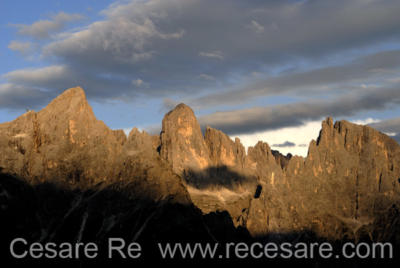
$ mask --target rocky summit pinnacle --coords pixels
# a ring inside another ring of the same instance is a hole
[[[207,169],[210,164],[209,152],[204,140],[199,124],[192,109],[185,104],[181,103],[174,108],[173,110],[166,114],[162,122],[161,143],[161,148],[160,153],[161,157],[171,163],[174,171],[179,174],[181,174],[190,170],[195,171],[199,171]]]
[[[55,112],[55,110],[65,111],[63,113],[67,113],[83,111],[85,109],[90,109],[90,107],[87,101],[86,96],[84,90],[80,87],[74,87],[76,88],[71,88],[65,91],[57,97],[52,101],[50,103],[47,107],[48,110],[52,110],[49,112]]]
[[[377,241],[380,236],[388,240],[393,239],[394,230],[400,230],[400,215],[394,214],[400,203],[400,145],[388,136],[370,127],[358,125],[345,121],[334,122],[332,118],[324,119],[318,140],[311,140],[307,157],[285,156],[271,149],[266,142],[260,142],[246,151],[239,139],[232,140],[229,136],[218,130],[207,127],[204,137],[192,108],[184,104],[180,104],[166,114],[162,122],[162,133],[155,136],[133,129],[128,138],[120,131],[113,131],[95,117],[82,89],[78,87],[67,90],[39,112],[29,112],[8,123],[0,124],[0,167],[3,172],[17,175],[29,184],[53,183],[74,189],[95,189],[100,186],[127,193],[130,197],[163,204],[176,203],[194,207],[197,213],[180,214],[179,222],[199,213],[215,216],[219,213],[227,213],[231,225],[244,229],[255,237],[286,233],[300,233],[308,230],[323,238],[336,240],[347,239],[357,240],[367,238]],[[105,226],[116,219],[103,220]],[[220,223],[224,228],[226,221],[225,217]]]

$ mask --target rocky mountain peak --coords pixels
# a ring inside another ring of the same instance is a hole
[[[323,126],[325,125],[329,127],[333,127],[334,123],[333,124],[333,119],[332,117],[328,117],[322,122]]]
[[[51,129],[56,132],[56,136],[60,137],[61,135],[67,133],[62,133],[59,131],[66,131],[72,135],[82,133],[86,136],[88,136],[90,132],[100,131],[112,131],[102,122],[97,120],[86,98],[84,90],[80,87],[74,87],[76,88],[71,88],[65,91],[51,102],[43,109],[37,113],[37,123],[44,128]]]
[[[70,143],[82,146],[86,145],[92,142],[94,137],[104,137],[111,138],[115,142],[119,135],[114,135],[111,130],[101,121],[97,120],[86,98],[84,90],[80,87],[75,87],[65,91],[51,102],[43,109],[37,113],[37,123],[42,133],[49,132],[49,136],[54,136],[55,139],[60,138],[67,137]]]
[[[86,99],[86,95],[84,90],[79,86],[71,88],[70,88],[66,90],[55,99],[72,98],[79,98],[87,100]]]
[[[39,112],[28,112],[11,122],[0,125],[0,165],[5,172],[19,175],[31,183],[50,182],[81,188],[97,185],[121,183],[120,189],[126,190],[129,184],[130,195],[152,200],[173,200],[182,204],[193,204],[204,213],[213,213],[217,211],[228,211],[234,225],[244,227],[253,235],[263,235],[288,231],[311,230],[324,237],[340,238],[344,233],[357,237],[355,225],[370,228],[372,222],[388,207],[400,201],[400,146],[391,138],[370,127],[358,125],[345,121],[334,122],[330,117],[323,121],[321,131],[317,141],[311,141],[307,158],[285,155],[271,149],[267,143],[260,142],[246,151],[239,139],[233,140],[223,132],[212,128],[207,128],[204,137],[193,110],[185,104],[179,104],[163,118],[161,136],[154,136],[134,128],[127,138],[122,130],[111,130],[103,122],[96,119],[82,89],[78,87],[67,90]]]
[[[238,138],[235,139],[235,142],[227,135],[221,131],[207,126],[205,133],[205,140],[208,147],[213,165],[217,166],[238,167],[243,167],[246,155],[245,149]]]
[[[209,151],[207,147],[198,122],[192,109],[183,103],[176,106],[173,110],[166,114],[162,122],[161,143],[161,148],[160,153],[161,157],[171,163],[174,171],[179,174],[181,174],[185,171],[200,171],[206,169],[210,164]]]
[[[331,138],[332,138],[334,125],[333,123],[333,119],[331,117],[327,117],[324,121],[322,121],[320,134],[317,140],[317,144],[320,145],[324,145],[328,144]]]
[[[84,90],[80,87],[74,87],[76,88],[71,88],[67,90],[66,90],[52,101],[49,104],[46,108],[52,112],[61,110],[65,113],[71,112],[82,111],[85,109],[91,109],[87,101],[86,96]]]
[[[101,121],[97,120],[87,100],[83,88],[77,87],[67,90],[52,101],[41,111],[23,115],[6,126],[7,132],[12,131],[12,135],[5,133],[4,142],[0,147],[8,155],[14,159],[12,164],[5,158],[0,159],[0,166],[10,167],[9,172],[17,174],[23,174],[28,180],[39,182],[45,179],[67,181],[71,184],[78,184],[89,185],[91,180],[103,181],[113,169],[108,166],[115,161],[116,155],[122,151],[122,145],[125,139],[120,132],[112,131]],[[8,144],[18,144],[13,147]]]
[[[185,103],[181,103],[177,105],[176,105],[174,109],[169,112],[172,113],[186,113],[186,112],[194,115],[194,113],[192,109],[187,105]]]
[[[147,154],[155,154],[157,149],[157,145],[154,140],[154,137],[144,131],[140,131],[138,128],[134,127],[129,133],[128,142],[125,149],[129,149],[128,154],[136,153]]]

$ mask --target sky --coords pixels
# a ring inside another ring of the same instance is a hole
[[[209,126],[222,130],[232,137],[239,137],[245,146],[252,146],[259,140],[266,141],[274,150],[305,156],[310,141],[317,138],[322,120],[330,115],[335,120],[346,120],[360,124],[368,124],[400,141],[400,1],[396,0],[256,0],[252,1],[230,0],[126,0],[122,1],[100,0],[71,0],[67,1],[47,0],[26,1],[20,0],[0,0],[0,123],[13,120],[28,109],[40,110],[66,89],[77,86],[83,87],[98,119],[102,120],[111,128],[128,130],[135,127],[154,133],[159,132],[164,114],[182,101],[192,107],[202,127]]]

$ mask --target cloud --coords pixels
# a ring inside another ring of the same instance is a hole
[[[294,154],[292,155],[306,156],[308,151],[308,145],[312,139],[316,140],[319,134],[321,127],[321,120],[311,121],[304,124],[300,126],[292,127],[286,127],[275,130],[271,130],[263,131],[247,134],[231,135],[232,138],[236,136],[239,137],[243,145],[247,148],[255,145],[259,141],[267,142],[269,144],[273,144],[271,148],[279,151],[285,155],[289,153]],[[276,147],[275,145],[283,144],[289,140],[296,145],[289,147]],[[301,135],[297,134],[301,132]]]
[[[31,42],[23,42],[15,41],[16,40],[9,42],[8,48],[14,51],[16,51],[20,53],[20,54],[24,56],[30,54],[31,50],[32,50],[32,46]]]
[[[222,60],[223,59],[222,52],[220,51],[213,51],[211,52],[201,52],[200,51],[199,56],[211,58]]]
[[[298,126],[279,128],[281,129],[263,131],[247,134],[231,135],[232,138],[236,136],[239,137],[243,145],[247,148],[250,146],[253,146],[259,141],[267,142],[269,144],[274,144],[270,147],[273,149],[278,150],[286,156],[290,152],[292,155],[307,156],[309,143],[313,140],[315,140],[318,138],[321,127],[321,122],[323,119],[322,117],[317,120],[304,123],[303,125]],[[367,118],[367,119],[352,121],[352,122],[364,125],[372,121],[370,120],[376,121],[375,119]],[[278,147],[275,145],[284,144],[289,140],[296,145],[289,147]]]
[[[390,105],[398,105],[400,102],[400,89],[397,87],[387,89],[383,88],[368,90],[362,93],[358,92],[344,95],[332,100],[313,100],[305,102],[299,102],[288,104],[263,107],[258,107],[220,112],[210,114],[200,117],[199,120],[203,128],[208,125],[221,130],[229,134],[242,134],[265,130],[277,129],[290,126],[299,126],[305,123],[303,122],[315,120],[322,117],[329,116],[351,116],[361,111],[370,110],[381,110],[386,108]]]
[[[264,32],[264,26],[260,25],[257,21],[253,20],[252,19],[250,26],[250,28],[254,30],[256,33],[260,33]]]
[[[287,147],[294,147],[297,145],[294,143],[289,141],[285,141],[284,143],[277,144],[273,144],[272,147],[284,148]]]
[[[170,40],[179,39],[184,35],[184,30],[180,28],[172,32],[161,32],[154,19],[159,16],[148,11],[140,12],[141,6],[147,3],[140,3],[135,1],[126,6],[127,10],[120,10],[120,6],[115,6],[104,12],[107,16],[106,20],[96,22],[89,25],[86,29],[70,34],[64,39],[52,43],[44,48],[44,55],[53,55],[71,62],[94,67],[100,60],[103,64],[102,67],[127,67],[152,58],[156,52],[150,45],[156,40],[161,42]],[[131,10],[131,14],[126,12]],[[110,65],[106,65],[108,61]]]
[[[309,120],[315,120],[322,115],[344,115],[355,114],[366,109],[382,109],[397,99],[397,92],[390,89],[398,75],[400,53],[393,44],[398,44],[400,37],[400,2],[392,0],[373,1],[339,0],[332,3],[325,1],[266,1],[156,0],[142,1],[117,1],[102,12],[102,19],[69,31],[64,31],[67,23],[80,19],[80,15],[60,13],[47,20],[42,20],[29,25],[17,25],[18,33],[42,40],[41,58],[48,67],[16,70],[3,75],[5,82],[1,87],[20,88],[14,92],[1,93],[1,98],[13,99],[15,107],[25,107],[30,101],[20,96],[22,88],[29,96],[31,90],[32,104],[43,105],[48,101],[39,94],[46,92],[46,96],[53,96],[72,86],[79,85],[86,89],[89,98],[101,101],[118,100],[124,101],[145,100],[155,100],[158,104],[164,99],[188,100],[191,106],[200,107],[203,123],[215,124],[230,133],[243,133],[290,126],[298,126]],[[260,104],[262,96],[276,96],[292,97],[296,103],[267,106]],[[211,108],[239,103],[241,107],[228,107],[233,111],[217,113]],[[260,107],[243,110],[243,102],[257,100]],[[377,103],[368,94],[374,89],[386,89],[382,95],[377,94]],[[5,104],[2,108],[14,105]],[[166,101],[165,106],[172,104]]]
[[[40,85],[49,82],[50,78],[51,78],[57,81],[61,79],[68,78],[68,67],[61,65],[55,65],[42,68],[38,68],[34,69],[35,68],[22,69],[10,72],[2,76],[12,83],[18,83],[30,85]]]
[[[392,137],[394,139],[399,143],[400,143],[400,134],[398,134]]]
[[[133,80],[132,83],[137,86],[139,86],[143,85],[143,80],[139,79],[135,79],[137,80]]]
[[[200,78],[202,79],[211,81],[215,80],[215,77],[214,77],[210,75],[204,74],[200,74],[199,77]]]
[[[49,95],[45,92],[38,89],[34,89],[27,87],[22,86],[18,86],[11,84],[0,84],[0,107],[10,109],[32,109],[39,106],[43,101],[49,102],[51,99]]]
[[[369,55],[363,56],[345,64],[318,68],[307,71],[303,71],[291,73],[286,73],[253,82],[249,82],[235,90],[231,90],[224,92],[218,92],[204,97],[200,97],[189,100],[189,104],[193,104],[202,107],[206,107],[224,104],[234,104],[241,103],[263,96],[288,94],[294,94],[301,91],[303,95],[312,95],[333,92],[338,93],[355,89],[361,91],[367,87],[364,83],[382,81],[389,79],[392,84],[398,81],[389,78],[397,74],[400,68],[400,50],[393,50],[388,51],[379,52]],[[361,84],[361,88],[353,86],[356,84]]]
[[[361,125],[369,125],[373,123],[381,122],[381,120],[374,118],[365,118],[367,119],[353,120],[352,121],[353,123]]]
[[[43,53],[49,58],[54,58],[76,69],[90,70],[93,72],[112,73],[127,77],[133,73],[145,80],[153,82],[147,92],[153,96],[165,97],[164,92],[168,91],[190,97],[197,93],[217,92],[231,88],[230,79],[232,74],[240,76],[235,79],[235,84],[246,78],[245,73],[256,72],[265,73],[265,67],[286,64],[298,59],[312,59],[355,48],[367,47],[400,36],[398,11],[400,10],[400,3],[393,1],[369,2],[341,0],[334,5],[330,4],[323,5],[315,1],[294,2],[290,1],[258,1],[249,3],[199,0],[184,1],[174,0],[151,0],[143,1],[117,2],[104,11],[105,19],[91,24],[84,28],[51,43],[44,48]],[[211,80],[204,79],[203,84],[198,81],[199,74],[211,75],[222,83],[210,87]],[[249,24],[264,27],[263,35],[257,34],[244,26]],[[286,89],[296,83],[294,76],[291,83],[287,82]],[[370,20],[371,14],[376,19]],[[210,4],[214,8],[210,12]],[[260,90],[257,85],[254,90]]]
[[[146,89],[149,85],[148,83],[139,78],[138,79],[132,80],[132,85],[134,85],[136,87],[146,87]]]
[[[122,129],[126,136],[129,137],[129,135],[131,131],[133,128],[124,128]]]
[[[18,34],[31,37],[35,39],[45,39],[49,38],[51,34],[61,31],[64,29],[66,23],[80,20],[84,17],[79,14],[70,14],[62,12],[52,16],[50,20],[42,20],[35,22],[30,25],[22,24],[18,24],[12,25],[18,28]]]
[[[368,125],[390,136],[398,142],[400,143],[400,117],[390,119],[381,121],[373,123],[371,123]]]
[[[375,123],[368,124],[372,127],[383,132],[388,133],[400,133],[400,117],[396,117],[391,119],[385,120]]]
[[[129,80],[114,79],[116,77],[99,74],[95,74],[91,72],[86,72],[82,70],[76,70],[66,65],[53,65],[41,68],[30,68],[17,70],[4,74],[2,77],[8,81],[7,87],[23,88],[27,91],[37,92],[35,91],[45,92],[48,98],[44,98],[37,94],[32,94],[31,98],[20,98],[21,91],[9,92],[7,96],[14,94],[15,99],[22,101],[16,106],[23,107],[33,104],[37,107],[47,104],[49,98],[52,98],[62,93],[65,89],[77,86],[83,86],[89,99],[100,101],[112,101],[116,100],[125,101],[133,100],[138,98],[137,94],[140,94],[134,90],[138,88]],[[1,107],[8,108],[12,108],[15,102],[5,103]],[[144,86],[139,88],[145,92],[146,87]],[[1,92],[0,93],[0,98],[5,98]],[[131,92],[126,90],[131,88]]]
[[[162,104],[163,110],[163,112],[172,110],[175,107],[179,104],[178,102],[172,99],[168,98],[164,98],[163,101],[163,106]]]

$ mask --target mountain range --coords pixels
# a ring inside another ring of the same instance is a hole
[[[219,130],[208,127],[202,131],[192,109],[184,104],[179,104],[163,117],[161,135],[151,135],[134,127],[127,137],[122,130],[112,130],[95,116],[81,87],[68,89],[39,112],[29,111],[11,122],[0,124],[0,217],[5,225],[0,232],[5,242],[4,249],[14,237],[23,236],[33,241],[97,241],[101,243],[109,236],[120,236],[133,241],[140,241],[151,249],[153,241],[330,241],[341,243],[348,241],[392,242],[396,247],[400,247],[400,145],[390,137],[368,126],[357,125],[346,121],[333,122],[332,118],[324,119],[318,139],[310,142],[307,157],[284,155],[271,149],[267,143],[261,141],[246,150],[238,138],[234,140]]]

